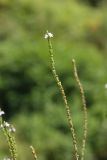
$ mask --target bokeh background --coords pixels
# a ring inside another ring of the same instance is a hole
[[[16,127],[16,133],[17,149],[19,153],[18,160],[25,160],[32,159],[32,155],[29,146],[32,144],[36,149],[39,160],[63,160],[61,159],[71,160],[73,155],[71,135],[68,126],[64,105],[54,79],[51,72],[47,41],[44,39],[44,35],[47,29],[54,34],[54,38],[52,40],[57,71],[62,82],[70,105],[79,143],[79,147],[81,148],[82,134],[83,134],[82,125],[83,119],[81,99],[78,88],[73,75],[72,58],[76,58],[79,76],[84,87],[87,101],[88,113],[88,134],[85,159],[88,160],[107,160],[107,121],[105,115],[106,115],[107,99],[107,89],[104,87],[107,82],[107,0],[0,0],[0,105],[5,112],[6,112],[5,119],[11,123]],[[0,159],[2,159],[9,156],[8,148],[5,139],[0,130]]]

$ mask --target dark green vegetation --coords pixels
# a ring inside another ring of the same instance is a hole
[[[27,160],[31,158],[31,153],[28,146],[32,144],[36,149],[38,154],[39,160],[63,160],[61,159],[71,160],[72,154],[71,149],[72,145],[72,141],[67,122],[63,102],[51,72],[47,42],[44,38],[44,34],[47,29],[53,33],[54,37],[52,41],[55,54],[55,58],[57,71],[62,82],[72,110],[74,122],[80,143],[81,143],[82,127],[82,121],[81,102],[79,92],[74,79],[71,59],[75,58],[78,65],[78,73],[85,90],[87,102],[89,127],[87,145],[86,160],[107,160],[107,121],[104,117],[105,109],[107,105],[107,90],[105,90],[104,86],[107,81],[107,4],[106,0],[98,1],[100,0],[68,0],[64,1],[42,0],[0,0],[0,104],[8,117],[9,121],[12,121],[17,130],[16,134],[17,138],[18,148],[20,155],[19,159]],[[0,155],[1,159],[8,154],[8,151],[4,139],[0,140]]]

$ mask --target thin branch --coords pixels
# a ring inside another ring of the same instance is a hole
[[[79,78],[78,74],[75,60],[74,59],[72,60],[74,71],[74,75],[80,90],[80,91],[82,102],[84,114],[84,122],[83,126],[84,130],[82,143],[81,156],[81,160],[84,160],[85,150],[86,143],[87,133],[87,118],[88,120],[87,116],[87,112],[86,101],[83,87],[79,79]]]
[[[71,133],[72,134],[73,144],[75,155],[75,159],[78,160],[79,160],[79,157],[77,143],[76,136],[74,127],[71,114],[70,112],[70,108],[68,104],[67,99],[65,94],[64,89],[59,78],[59,77],[56,72],[55,64],[53,56],[53,50],[50,38],[51,38],[49,35],[48,31],[47,30],[48,47],[49,47],[50,59],[52,72],[57,84],[61,94],[64,102],[67,115],[67,117]]]

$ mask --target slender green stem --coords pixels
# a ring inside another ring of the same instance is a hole
[[[87,110],[85,96],[83,87],[79,79],[79,77],[77,71],[76,63],[74,59],[72,60],[74,71],[74,75],[76,80],[79,87],[82,100],[84,115],[84,125],[83,126],[84,130],[82,143],[81,156],[81,160],[84,160],[85,150],[86,143],[87,133],[87,118],[88,120],[87,115]]]
[[[53,50],[51,42],[50,37],[48,37],[48,43],[50,56],[51,66],[53,75],[55,79],[60,91],[63,98],[63,100],[64,102],[67,115],[67,117],[69,125],[73,140],[73,143],[75,155],[75,159],[78,160],[79,160],[79,157],[77,143],[76,136],[74,127],[71,114],[70,112],[70,108],[68,104],[67,99],[65,94],[64,89],[61,83],[61,81],[60,81],[58,76],[56,72],[55,64],[53,56]]]
[[[17,155],[16,146],[15,139],[13,135],[12,136],[10,132],[9,134],[9,130],[8,132],[7,128],[4,128],[4,130],[7,140],[9,147],[9,152],[10,150],[12,160],[16,160],[17,159]]]
[[[9,148],[10,153],[11,157],[12,160],[16,160],[17,158],[16,144],[14,136],[11,134],[6,126],[4,126],[4,122],[2,118],[1,116],[0,121],[2,127],[1,127],[4,135],[5,135]]]

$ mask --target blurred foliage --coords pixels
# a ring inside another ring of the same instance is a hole
[[[59,75],[64,86],[72,111],[74,121],[79,139],[81,143],[82,131],[82,119],[81,105],[81,101],[76,83],[74,79],[72,65],[71,61],[73,57],[76,59],[79,75],[85,89],[89,116],[89,129],[86,156],[87,160],[107,160],[107,143],[106,136],[107,134],[106,121],[104,117],[105,108],[107,104],[107,94],[104,88],[104,84],[107,83],[107,4],[106,0],[98,1],[100,0],[68,0],[64,1],[40,0],[0,0],[0,106],[2,106],[6,113],[6,117],[13,122],[17,129],[16,138],[17,136],[18,149],[20,153],[19,159],[27,160],[31,158],[31,154],[28,146],[32,144],[36,147],[38,155],[40,160],[58,160],[65,159],[70,160],[72,156],[72,141],[66,120],[66,116],[61,97],[51,73],[48,50],[47,43],[44,39],[44,34],[47,29],[53,33],[54,33],[54,37],[52,41],[55,54],[56,67]],[[1,140],[0,151],[1,149],[0,156],[3,157],[8,153],[5,142]]]
[[[93,7],[98,7],[106,0],[78,0],[85,3]]]

